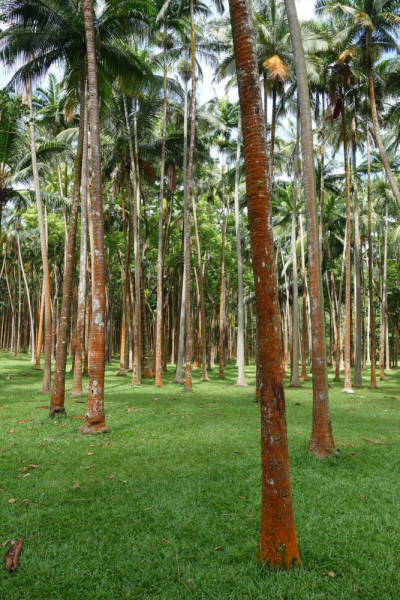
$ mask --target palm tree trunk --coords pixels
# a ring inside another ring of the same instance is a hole
[[[324,202],[324,198],[325,194],[324,190],[324,186],[325,152],[325,94],[323,90],[322,95],[322,119],[321,142],[321,173],[320,206],[320,222],[319,227],[320,249],[320,254],[322,258],[322,250],[323,228]]]
[[[388,334],[388,313],[387,315],[388,307],[388,301],[387,297],[388,293],[387,278],[387,265],[388,243],[388,200],[387,197],[385,202],[386,208],[385,222],[384,239],[384,249],[383,282],[383,298],[385,310],[386,311],[385,316],[385,370],[391,370],[390,365],[389,339]]]
[[[344,155],[345,175],[346,197],[346,256],[345,260],[346,266],[346,271],[345,316],[345,378],[343,392],[349,393],[353,393],[351,381],[351,214],[350,191],[350,184],[349,163],[347,139],[346,123],[344,101],[343,102],[342,109],[343,151]]]
[[[297,261],[296,236],[297,212],[297,204],[299,180],[299,154],[300,132],[300,123],[299,112],[297,109],[297,125],[296,146],[295,169],[293,185],[293,199],[292,222],[292,251],[293,273],[293,308],[292,343],[291,378],[290,387],[301,387],[299,379],[299,351],[298,320],[298,284]]]
[[[301,213],[300,215],[300,237],[301,249],[302,271],[303,302],[302,303],[302,368],[302,372],[300,378],[301,381],[308,381],[306,365],[307,336],[307,318],[306,279],[305,258],[304,247],[303,224],[303,218]]]
[[[45,307],[44,284],[44,282],[42,288],[42,293],[40,305],[39,319],[38,332],[38,336],[36,352],[36,357],[34,369],[37,370],[41,370],[40,363],[41,352],[42,346],[43,324]]]
[[[162,387],[162,339],[163,317],[163,244],[163,212],[164,190],[165,160],[166,138],[167,109],[167,25],[164,21],[164,67],[163,104],[162,139],[160,176],[159,222],[158,235],[157,279],[157,304],[156,313],[157,317],[156,324],[156,337],[155,346],[156,360],[155,387]]]
[[[281,350],[281,328],[280,324],[278,287],[271,222],[271,198],[268,179],[268,156],[265,133],[265,128],[251,6],[248,0],[229,0],[239,93],[244,147],[248,210],[253,262],[257,317],[258,347],[257,357],[260,385],[262,469],[261,527],[258,557],[259,561],[289,569],[300,562],[294,523],[291,493],[285,409],[285,400]]]
[[[355,350],[355,364],[354,387],[359,388],[363,387],[361,371],[362,371],[362,308],[361,285],[360,247],[359,217],[358,198],[358,189],[356,159],[356,125],[355,116],[352,119],[352,151],[353,173],[353,197],[354,219],[354,269],[355,301],[355,319],[356,323]]]
[[[99,105],[97,82],[97,72],[94,36],[92,4],[91,0],[84,0],[84,16],[87,47],[88,78],[89,86],[92,177],[93,226],[94,260],[92,266],[93,287],[90,370],[88,405],[83,426],[78,429],[82,433],[88,433],[98,431],[108,431],[105,422],[104,397],[105,352],[106,299],[105,288],[106,275],[105,266],[102,184],[100,144]]]
[[[29,121],[30,135],[30,140],[32,159],[32,165],[37,206],[41,248],[43,267],[43,290],[45,309],[45,358],[43,380],[43,384],[40,393],[51,393],[51,339],[52,335],[51,316],[50,279],[47,246],[47,239],[43,215],[39,178],[36,155],[35,133],[34,129],[31,82],[29,81],[27,86],[28,90]]]
[[[199,291],[201,315],[200,319],[201,321],[201,345],[202,367],[202,374],[201,381],[210,381],[207,375],[207,364],[206,341],[205,316],[205,307],[204,284],[203,271],[201,257],[201,253],[199,235],[197,223],[196,204],[195,198],[193,194],[193,219],[195,231],[196,246],[198,258],[198,273]]]
[[[88,205],[87,201],[88,181],[88,113],[86,103],[86,88],[85,90],[84,131],[82,163],[81,207],[81,231],[80,254],[80,270],[78,300],[78,311],[76,329],[75,361],[74,368],[74,375],[72,387],[71,396],[80,396],[84,394],[82,387],[82,368],[84,348],[85,315],[86,295],[86,290],[87,286],[86,277],[87,249],[87,209]],[[85,326],[88,327],[88,321]]]
[[[382,140],[379,127],[374,88],[372,66],[369,69],[369,90],[371,109],[374,131],[376,140],[383,165],[394,195],[398,205],[400,208],[400,193],[396,181],[389,163],[385,149]]]
[[[129,211],[130,225],[133,232],[134,255],[135,271],[135,286],[134,341],[134,355],[132,384],[141,385],[141,335],[140,320],[141,312],[140,289],[141,266],[140,251],[140,195],[138,175],[136,161],[136,151],[134,154],[129,119],[126,96],[124,93],[123,97],[125,118],[125,122],[127,130],[130,159],[130,168],[133,175],[133,199],[132,196],[132,186],[129,171],[127,174],[127,189],[129,205]]]
[[[24,268],[22,258],[19,238],[19,234],[17,232],[17,238],[18,254],[22,272],[27,297],[29,313],[31,330],[31,336],[32,356],[32,360],[33,358],[35,345],[34,340],[35,339],[34,324],[32,308],[30,296],[29,288]]]
[[[67,353],[67,343],[70,329],[71,311],[71,303],[73,280],[74,261],[76,242],[76,234],[79,210],[79,202],[82,174],[82,165],[84,138],[86,111],[86,80],[84,74],[81,79],[80,88],[80,107],[81,117],[79,127],[78,141],[75,166],[75,173],[73,197],[70,214],[70,226],[68,236],[68,245],[66,251],[66,267],[64,272],[62,302],[60,317],[59,332],[57,343],[56,360],[50,406],[50,416],[65,414],[65,384]]]
[[[324,307],[324,303],[319,250],[318,221],[316,201],[316,191],[311,113],[306,65],[299,24],[294,0],[285,0],[286,9],[294,56],[297,80],[298,99],[300,110],[305,202],[308,249],[308,259],[310,278],[310,286],[312,341],[313,405],[313,427],[308,452],[316,457],[323,458],[337,451],[334,443],[330,418],[327,373]]]
[[[224,370],[224,364],[225,360],[224,351],[224,331],[225,309],[225,243],[226,231],[227,215],[225,215],[225,194],[224,171],[224,154],[222,154],[222,203],[221,207],[222,219],[222,247],[221,270],[221,280],[220,303],[219,332],[219,379],[225,379]]]
[[[192,94],[191,101],[191,129],[189,153],[187,183],[187,192],[185,202],[186,207],[185,222],[185,268],[186,304],[186,360],[185,379],[183,391],[192,391],[192,376],[191,372],[192,350],[192,331],[191,318],[190,295],[190,243],[191,239],[190,232],[190,204],[193,185],[193,168],[195,137],[196,115],[196,70],[195,42],[194,23],[193,4],[194,0],[190,0],[191,39]]]
[[[371,346],[370,350],[371,360],[371,371],[370,388],[377,388],[376,375],[376,343],[375,322],[375,318],[373,302],[373,258],[372,235],[372,207],[371,184],[370,153],[369,121],[367,115],[367,183],[368,205],[368,252],[369,258],[368,262],[369,284],[369,305],[371,340]]]
[[[239,110],[237,141],[236,167],[235,172],[235,220],[236,248],[238,271],[238,329],[237,352],[238,379],[235,387],[248,387],[245,380],[245,372],[244,368],[245,360],[244,308],[243,275],[243,264],[241,243],[240,226],[239,191],[239,177],[241,149],[241,114]]]

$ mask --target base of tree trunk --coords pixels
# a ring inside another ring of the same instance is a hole
[[[182,391],[185,392],[193,392],[193,388],[190,386],[184,386]]]
[[[142,373],[142,379],[152,379],[155,377],[152,370],[150,369],[144,369]]]
[[[106,433],[110,431],[109,429],[104,422],[102,423],[84,423],[82,426],[78,427],[77,431],[83,434],[100,433]]]
[[[82,373],[82,377],[86,377],[85,378],[89,377],[89,373],[88,372],[86,373]]]
[[[300,381],[309,381],[309,377],[306,375],[301,375],[300,377]]]
[[[354,388],[361,389],[364,387],[362,383],[359,384],[355,383],[353,385]]]
[[[225,380],[225,376],[223,375],[219,375],[219,379],[224,380]]]
[[[343,388],[345,389],[341,390],[342,393],[346,393],[353,394],[355,393],[353,389],[351,388]]]
[[[84,390],[78,391],[76,391],[72,390],[69,396],[71,398],[84,396],[85,394],[86,393],[82,391]]]
[[[246,387],[246,388],[250,386],[244,382],[245,381],[241,382],[238,381],[234,386],[235,387]]]
[[[339,377],[336,377],[332,380],[336,382],[340,382],[343,380]]]
[[[300,388],[302,387],[300,383],[294,382],[290,382],[289,387],[294,388]]]
[[[117,376],[123,377],[127,377],[127,375],[124,368],[122,368],[124,367],[120,368],[116,375]]]
[[[36,365],[32,368],[35,370],[39,370],[39,371],[43,370],[40,366],[36,366]]]
[[[372,384],[370,384],[369,388],[372,389],[377,389],[378,387],[376,383]]]
[[[206,376],[204,377],[203,375],[200,380],[201,381],[208,382],[212,381]]]
[[[339,454],[339,450],[335,446],[331,447],[326,446],[325,444],[323,445],[312,443],[311,439],[307,452],[309,454],[315,458],[323,460],[329,456],[334,455],[334,456]]]
[[[180,379],[176,379],[171,383],[179,385],[184,385],[184,383],[183,379],[179,380]]]
[[[64,407],[54,407],[50,409],[50,418],[58,417],[63,416],[68,416]]]
[[[386,377],[384,376],[382,377],[380,377],[380,381],[386,381]]]

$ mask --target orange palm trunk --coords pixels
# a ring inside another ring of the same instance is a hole
[[[93,20],[92,4],[91,0],[84,0],[84,14],[87,48],[88,76],[89,88],[92,172],[93,233],[94,257],[92,268],[93,286],[90,372],[88,405],[83,426],[79,428],[80,432],[85,433],[106,431],[104,401],[105,345],[106,305],[105,274],[104,228],[101,165],[99,112],[99,102],[97,84],[97,74]]]
[[[63,284],[63,296],[60,316],[56,355],[56,360],[50,406],[50,417],[60,414],[65,414],[64,401],[65,403],[65,383],[68,337],[70,329],[72,289],[73,285],[73,269],[76,241],[76,234],[79,210],[79,202],[81,182],[86,103],[85,93],[86,83],[84,75],[81,80],[80,96],[81,116],[79,128],[78,142],[75,169],[74,188],[70,219],[70,224],[66,254],[65,268]]]
[[[261,528],[259,547],[259,561],[287,569],[300,562],[294,523],[289,468],[281,346],[281,330],[279,314],[279,302],[271,217],[272,208],[268,182],[268,159],[257,56],[250,3],[245,0],[230,0],[230,10],[238,83],[244,145],[248,212],[252,251],[257,315],[258,347],[258,366],[260,381],[262,468]]]

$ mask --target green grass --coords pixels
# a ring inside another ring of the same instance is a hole
[[[48,396],[37,395],[43,373],[32,370],[28,356],[15,357],[0,353],[0,489],[0,542],[23,535],[24,543],[17,571],[9,576],[0,568],[0,599],[106,600],[122,598],[179,600],[184,599],[308,600],[393,599],[400,598],[400,564],[399,541],[400,492],[399,484],[400,402],[384,396],[400,396],[400,373],[393,370],[374,392],[365,387],[352,396],[341,394],[341,385],[330,381],[331,414],[335,439],[342,455],[319,463],[306,454],[311,424],[311,380],[300,389],[287,389],[287,412],[294,510],[302,567],[289,573],[258,568],[256,560],[260,509],[260,459],[259,406],[253,402],[255,367],[246,368],[249,389],[234,388],[236,369],[228,366],[226,381],[220,382],[215,368],[210,384],[197,382],[201,372],[194,372],[194,394],[185,394],[172,383],[175,371],[170,366],[163,389],[155,389],[152,381],[139,388],[129,388],[129,380],[116,377],[117,361],[107,368],[106,407],[111,434],[85,437],[76,432],[80,421],[71,417],[84,415],[85,405],[66,401],[68,418],[49,420],[47,411],[35,408],[49,403]],[[41,465],[24,478],[20,469],[30,464]],[[363,438],[398,444],[378,445],[365,442]],[[71,390],[72,378],[67,375],[67,392]],[[178,581],[177,558],[181,579],[191,591]],[[21,507],[22,500],[29,499],[29,505]],[[334,578],[322,574],[333,570]],[[363,373],[365,384],[370,374]],[[81,489],[73,487],[79,481]]]

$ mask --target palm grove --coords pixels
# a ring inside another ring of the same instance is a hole
[[[294,388],[313,375],[313,422],[308,452],[319,460],[337,453],[329,413],[328,366],[334,366],[336,382],[342,379],[344,393],[367,384],[374,388],[397,363],[398,341],[398,173],[400,61],[397,35],[400,24],[400,5],[392,1],[317,2],[318,20],[299,23],[293,0],[253,4],[244,0],[230,0],[228,6],[169,0],[165,2],[66,0],[2,0],[1,61],[13,76],[0,97],[0,220],[2,244],[0,291],[0,348],[13,353],[30,352],[35,369],[43,368],[42,392],[50,394],[50,417],[64,413],[67,356],[72,357],[73,396],[89,395],[82,433],[106,432],[104,370],[115,354],[121,362],[117,373],[135,388],[148,378],[161,388],[166,370],[176,370],[175,383],[191,393],[193,376],[209,383],[207,373],[215,368],[223,380],[225,364],[237,361],[237,386],[246,386],[244,367],[253,361],[257,364],[256,395],[261,408],[262,502],[259,560],[287,568],[300,563],[292,509],[285,414],[284,378],[286,371]],[[226,83],[227,95],[201,103],[196,91],[205,64],[214,68],[214,79]],[[229,100],[231,89],[238,89],[239,102]],[[370,362],[370,379],[362,376]]]

